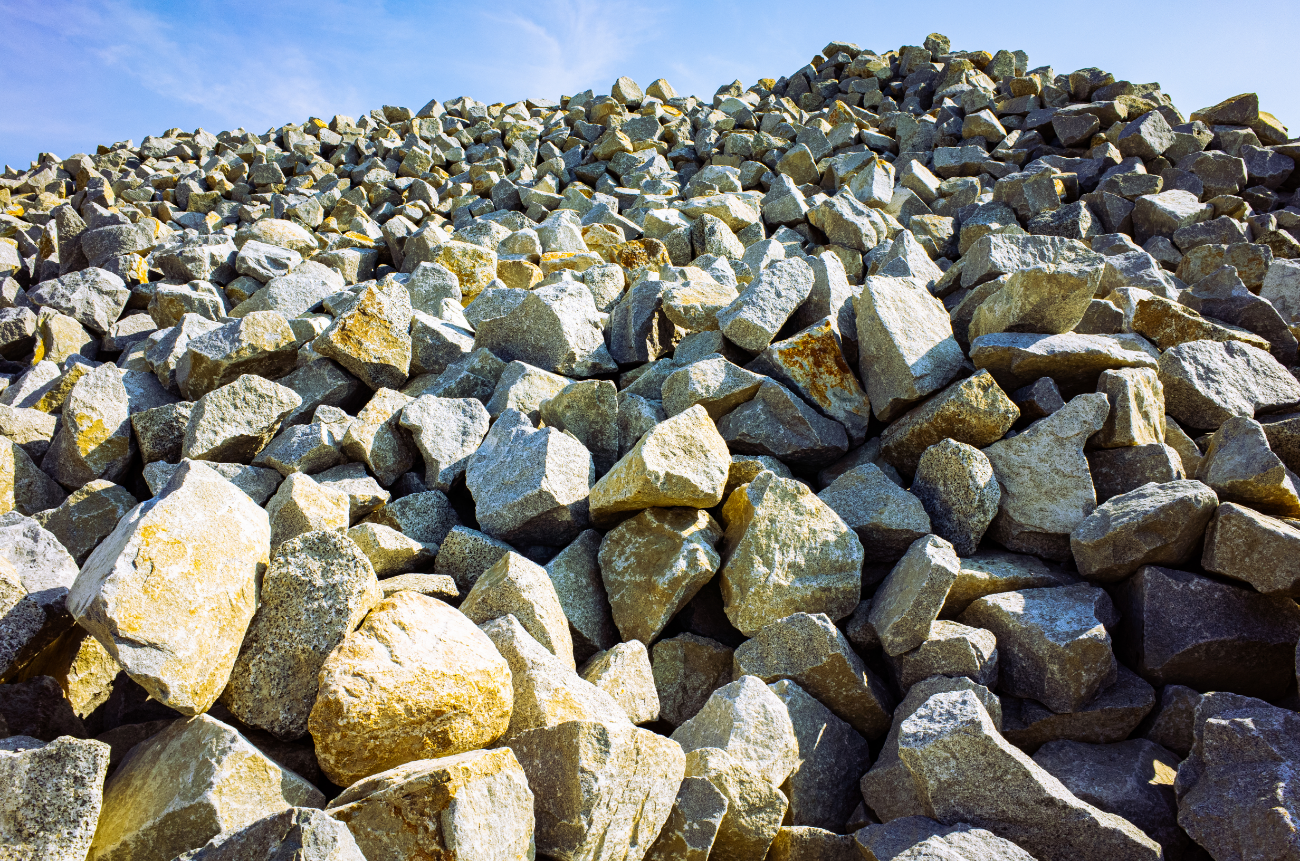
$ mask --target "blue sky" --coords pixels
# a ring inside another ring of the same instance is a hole
[[[1014,4],[950,0],[919,2],[717,2],[565,0],[478,0],[469,3],[314,0],[224,0],[73,2],[69,0],[0,0],[0,23],[7,58],[0,66],[0,162],[24,168],[40,152],[93,152],[96,144],[143,137],[173,127],[217,131],[241,126],[256,131],[310,116],[356,115],[386,103],[419,108],[429,99],[469,95],[488,102],[535,96],[553,98],[591,88],[604,93],[619,75],[629,75],[644,85],[662,75],[681,92],[707,96],[737,77],[745,83],[796,71],[831,39],[849,40],[877,52],[921,42],[930,31],[944,32],[959,50],[1026,49],[1032,65],[1051,64],[1059,73],[1094,64],[1133,82],[1159,81],[1185,113],[1244,91],[1258,91],[1262,104],[1300,135],[1300,90],[1293,70],[1300,13],[1298,0],[1255,0],[1247,6],[1208,0],[1090,0],[1086,3]]]

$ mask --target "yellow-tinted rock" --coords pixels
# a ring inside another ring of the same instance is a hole
[[[590,507],[592,519],[598,524],[610,525],[621,519],[625,513],[653,507],[686,506],[696,508],[710,508],[721,502],[732,458],[725,442],[703,406],[697,404],[684,412],[656,425],[590,490]]]
[[[367,859],[415,859],[434,858],[445,861],[522,861],[533,858],[534,798],[523,770],[511,749],[499,748],[407,763],[354,784],[329,804],[329,814],[347,825]]]
[[[462,241],[453,240],[442,244],[436,249],[433,262],[441,264],[455,274],[458,278],[464,301],[468,302],[479,293],[496,277],[497,257],[495,251]]]
[[[258,584],[269,558],[270,528],[267,514],[243,492],[201,463],[185,462],[157,496],[135,508],[88,558],[67,597],[68,610],[152,697],[186,715],[207,711],[225,687],[245,632],[256,608]]]
[[[322,769],[333,782],[346,786],[362,778],[414,760],[450,755],[484,747],[502,735],[509,724],[513,695],[510,669],[489,639],[460,612],[438,600],[412,592],[398,592],[381,602],[327,658],[320,674],[319,691],[308,724]]]
[[[199,847],[220,832],[237,829],[289,807],[323,807],[325,799],[320,791],[294,773],[276,765],[233,728],[205,715],[175,721],[171,726],[135,747],[105,786],[103,808],[87,861],[169,861],[184,851]]]

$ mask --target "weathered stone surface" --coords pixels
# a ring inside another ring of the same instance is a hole
[[[324,530],[342,532],[346,531],[349,521],[349,499],[343,491],[320,484],[304,473],[293,473],[280,484],[274,495],[267,503],[265,512],[270,524],[270,547],[274,549],[289,540],[306,533]]]
[[[858,780],[870,763],[867,741],[816,698],[793,681],[781,680],[768,686],[786,706],[795,732],[799,757],[786,785],[790,800],[789,817],[793,826],[811,826],[839,833],[844,830],[848,819],[860,799],[857,789]]]
[[[185,346],[185,352],[176,365],[175,374],[178,387],[188,400],[196,400],[209,392],[235,381],[241,374],[255,374],[268,379],[279,379],[294,369],[300,340],[296,338],[291,324],[278,311],[251,312],[241,319],[227,323],[214,330],[190,339]]]
[[[1193,744],[1193,727],[1195,710],[1203,695],[1183,685],[1169,684],[1162,687],[1156,706],[1140,728],[1143,737],[1151,740],[1174,753],[1181,758],[1186,758]]]
[[[901,557],[912,543],[931,531],[931,522],[920,500],[897,485],[876,465],[868,463],[849,469],[833,481],[818,495],[861,539],[866,559],[878,563],[891,563]]]
[[[260,819],[240,829],[217,835],[200,848],[179,855],[175,861],[241,861],[245,859],[281,859],[287,851],[297,861],[367,861],[347,827],[323,811],[311,808],[294,807]]]
[[[822,614],[797,613],[766,626],[735,651],[733,658],[733,676],[753,675],[769,683],[784,679],[792,680],[867,738],[875,738],[887,732],[893,702],[887,688],[866,666],[853,650],[845,636]]]
[[[1115,679],[1116,664],[1107,627],[1117,623],[1115,608],[1104,590],[1082,584],[1056,588],[1026,589],[988,596],[975,601],[960,615],[959,622],[993,631],[998,641],[1001,689],[1009,693],[1038,700],[1058,712],[1073,712]]]
[[[264,505],[272,496],[282,482],[282,477],[276,470],[263,467],[207,461],[192,461],[202,464],[233,484],[259,505]],[[163,462],[156,462],[146,465],[143,474],[146,483],[155,497],[159,494],[179,469],[180,465]]]
[[[400,424],[405,407],[413,401],[406,395],[391,389],[380,388],[373,396],[348,427],[342,446],[344,453],[354,460],[364,463],[382,486],[389,487],[414,464],[415,449],[410,432]]]
[[[1098,745],[1067,741],[1052,742],[1040,748],[1034,755],[1034,761],[1064,784],[1076,797],[1102,810],[1125,818],[1162,845],[1167,859],[1182,859],[1192,848],[1192,842],[1177,824],[1178,809],[1173,786],[1179,763],[1178,757],[1153,742],[1142,738],[1110,744]]]
[[[582,677],[612,697],[636,725],[658,720],[660,708],[648,651],[640,641],[632,640],[613,647],[592,657],[580,670]]]
[[[1232,416],[1252,416],[1256,413],[1275,411],[1300,403],[1300,384],[1267,352],[1240,342],[1219,343],[1214,341],[1201,340],[1182,344],[1165,351],[1159,359],[1159,374],[1165,395],[1165,408],[1181,425],[1201,430],[1214,430]]]
[[[994,688],[998,680],[998,657],[995,637],[991,632],[946,620],[937,620],[931,624],[925,640],[915,648],[896,656],[889,656],[888,661],[900,689],[907,690],[918,682],[933,676],[965,677],[985,687]]]
[[[487,348],[504,361],[521,361],[550,372],[569,376],[584,377],[616,370],[616,364],[605,344],[601,329],[602,316],[596,308],[592,293],[584,285],[574,281],[560,281],[527,291],[513,291],[490,316],[475,323],[475,348]]]
[[[206,712],[223,690],[256,607],[258,583],[269,557],[271,531],[268,516],[249,497],[207,467],[192,462],[181,465],[160,495],[136,507],[90,555],[68,594],[68,610],[86,630],[93,634],[127,673],[156,699],[185,715]]]
[[[324,407],[318,413],[317,419],[307,425],[294,425],[282,431],[253,458],[255,464],[272,468],[284,476],[297,472],[317,474],[342,464],[346,458],[340,448],[352,419],[337,408]]]
[[[671,638],[663,639],[654,645],[652,669],[659,698],[661,718],[674,726],[679,726],[699,712],[712,693],[731,679],[733,663],[733,650],[717,641],[691,633],[684,633]]]
[[[721,793],[727,805],[713,840],[711,858],[734,859],[765,858],[777,834],[788,807],[788,800],[778,787],[726,750],[713,747],[707,747],[687,753],[685,774],[689,778],[704,778]]]
[[[509,665],[514,697],[508,728],[504,737],[507,743],[520,734],[536,728],[557,726],[568,721],[588,720],[610,725],[629,723],[629,717],[611,696],[583,678],[530,635],[520,622],[509,614],[480,626]]]
[[[510,669],[489,639],[458,611],[437,600],[411,592],[398,592],[378,603],[358,629],[347,635],[325,660],[319,676],[319,690],[308,722],[322,770],[336,783],[344,785],[407,762],[473,750],[500,738],[509,723],[513,698]]]
[[[675,416],[700,403],[715,422],[736,407],[753,398],[765,380],[761,375],[741,368],[719,355],[711,355],[670,372],[663,382],[661,391],[664,412]]]
[[[246,634],[223,696],[223,702],[242,722],[268,730],[281,739],[291,740],[306,735],[308,718],[316,698],[318,674],[329,653],[353,631],[382,596],[371,565],[356,544],[339,532],[310,532],[279,545],[262,580],[260,604]]]
[[[83,563],[95,547],[116,528],[118,523],[139,501],[125,489],[113,483],[97,479],[86,484],[72,494],[57,507],[39,512],[35,519],[66,547],[78,564]]]
[[[809,296],[814,280],[813,269],[801,257],[776,262],[761,271],[731,304],[716,314],[719,327],[728,340],[745,350],[759,352],[766,349],[789,318]]]
[[[399,576],[411,572],[432,562],[436,554],[436,545],[427,546],[389,526],[372,522],[363,522],[347,530],[347,537],[354,542],[371,564],[377,577]]]
[[[466,484],[475,501],[475,509],[484,532],[496,538],[515,543],[565,544],[586,527],[589,519],[589,496],[596,473],[590,453],[572,437],[552,428],[536,429],[525,415],[511,409],[498,418],[467,465]]]
[[[724,749],[734,761],[777,787],[784,782],[796,765],[798,757],[797,741],[786,705],[759,679],[752,676],[743,677],[716,690],[698,713],[676,729],[671,737],[687,753],[705,748]]]
[[[625,521],[606,534],[600,545],[599,564],[613,619],[624,639],[652,643],[669,621],[717,571],[721,558],[714,548],[722,535],[722,529],[707,512],[696,508],[650,508]]]
[[[1052,741],[1067,740],[1101,744],[1120,741],[1131,735],[1155,704],[1155,695],[1153,687],[1122,664],[1117,664],[1118,672],[1116,682],[1100,692],[1076,711],[1061,713],[1054,712],[1035,700],[1002,695],[1003,723],[1002,731],[1005,739],[1031,755],[1042,745]]]
[[[1101,811],[1077,798],[1026,755],[1003,740],[979,699],[969,690],[936,694],[900,725],[899,756],[910,775],[926,814],[942,822],[966,822],[986,829],[1027,849],[1034,857],[1051,861],[1100,854],[1109,858],[1161,859],[1160,846],[1124,819]]]
[[[1018,268],[999,280],[1001,286],[975,309],[969,328],[969,340],[999,332],[1029,332],[1047,334],[1058,334],[1071,331],[1078,325],[1100,285],[1104,269],[1104,259],[1075,243],[1067,252],[1058,253],[1052,260],[1026,268]]]
[[[1207,529],[1201,563],[1206,570],[1246,583],[1267,596],[1300,597],[1300,580],[1295,571],[1294,554],[1300,547],[1300,530],[1291,522],[1264,515],[1236,503],[1224,503],[1216,512]]]
[[[881,585],[873,599],[869,621],[879,637],[886,655],[896,656],[919,646],[928,635],[931,623],[937,618],[948,593],[960,570],[960,562],[951,544],[935,535],[927,535],[915,541]]]
[[[460,611],[477,625],[507,615],[513,615],[531,636],[557,656],[567,668],[575,669],[572,642],[568,625],[553,584],[545,569],[512,551],[506,554],[478,578],[460,606]]]
[[[1020,415],[1020,411],[987,371],[981,371],[972,376],[954,383],[934,397],[905,414],[886,428],[881,436],[881,456],[904,475],[913,476],[924,450],[946,438],[978,448],[984,448],[1001,439]]]
[[[1181,457],[1174,447],[1159,443],[1112,449],[1093,449],[1086,453],[1098,502],[1103,503],[1117,496],[1131,492],[1148,483],[1163,484],[1188,478],[1182,467]]]
[[[446,495],[438,491],[423,491],[417,490],[383,505],[367,517],[367,521],[387,526],[420,543],[432,553],[438,552],[435,548],[443,542],[453,527],[459,523],[458,518]]]
[[[0,403],[0,434],[23,449],[33,461],[38,461],[46,453],[59,425],[59,418],[37,409],[12,407]]]
[[[540,406],[558,395],[570,384],[569,378],[533,366],[520,361],[513,361],[507,365],[501,374],[491,398],[485,403],[488,413],[495,418],[508,409],[515,409],[525,414],[528,418],[536,423],[540,417]]]
[[[718,421],[718,429],[732,450],[740,453],[772,456],[793,464],[821,466],[837,459],[847,451],[848,439],[842,425],[817,413],[800,398],[778,383],[768,380],[760,386],[754,398],[733,410]]]
[[[1194,554],[1218,504],[1215,493],[1199,481],[1182,480],[1160,484],[1148,484],[1105,501],[1077,526],[1070,536],[1071,553],[1082,576],[1094,582],[1109,583],[1121,581],[1145,565],[1179,566],[1188,562]]]
[[[970,555],[974,553],[984,533],[998,511],[1001,490],[987,456],[977,448],[946,438],[927,449],[919,461],[912,491],[925,507],[935,533],[952,544],[959,555]]]
[[[787,386],[825,416],[845,426],[851,445],[859,445],[865,440],[870,419],[870,403],[847,361],[835,318],[826,317],[813,323],[794,336],[771,345],[746,366],[747,370],[769,377]]]
[[[1118,653],[1134,670],[1155,685],[1180,684],[1200,690],[1223,690],[1248,695],[1277,697],[1294,678],[1294,641],[1300,633],[1300,611],[1291,599],[1266,596],[1200,575],[1147,565],[1122,585],[1116,597],[1122,617],[1116,635]]]
[[[1160,357],[1157,350],[1142,337],[1135,335],[1091,335],[1072,333],[1053,335],[1018,333],[1002,333],[980,337],[970,345],[970,359],[977,369],[987,369],[1005,390],[1013,391],[1044,376],[1052,377],[1067,397],[1094,390],[1099,374],[1106,370],[1130,367],[1155,368]]]
[[[729,805],[727,797],[706,778],[688,776],[683,779],[669,815],[658,837],[645,856],[646,861],[707,861]]]
[[[266,816],[294,807],[323,807],[325,799],[319,791],[296,774],[277,765],[232,728],[204,714],[174,721],[170,726],[137,746],[106,783],[100,820],[88,858],[100,861],[135,859],[167,861],[188,850],[198,848],[219,833],[239,829]]]
[[[999,513],[992,526],[992,536],[1010,550],[1036,552],[1058,559],[1068,552],[1068,535],[1096,508],[1096,495],[1082,448],[1089,436],[1103,426],[1108,410],[1105,395],[1086,394],[1075,397],[1064,408],[1032,425],[1016,437],[999,441],[984,449],[1002,489]]]
[[[1300,516],[1300,497],[1297,493],[1297,478],[1271,450],[1263,427],[1250,417],[1234,416],[1225,421],[1213,435],[1197,472],[1197,477],[1214,490],[1221,500],[1243,504],[1264,513],[1292,518]]]
[[[987,689],[964,677],[951,678],[936,676],[921,681],[911,687],[895,711],[891,727],[875,763],[861,779],[859,785],[864,801],[881,821],[888,822],[904,817],[919,815],[923,812],[922,802],[898,753],[898,744],[902,723],[926,703],[935,693],[957,691],[972,691],[987,710],[995,727],[1000,728],[1002,724],[1002,713],[999,698]]]
[[[1224,693],[1210,693],[1202,699],[1195,712],[1193,749],[1179,767],[1174,789],[1178,799],[1178,824],[1214,857],[1257,859],[1294,856],[1300,849],[1300,840],[1292,824],[1296,815],[1293,769],[1300,758],[1296,746],[1297,717],[1294,713],[1251,698]]]
[[[523,768],[535,797],[536,843],[539,852],[561,861],[641,859],[656,839],[669,815],[685,772],[685,755],[675,742],[629,724],[606,724],[576,719],[557,726],[531,730],[514,737],[509,744]]]
[[[949,315],[940,302],[911,280],[884,276],[872,276],[867,279],[855,304],[861,369],[866,377],[865,388],[875,416],[882,421],[892,421],[923,397],[944,387],[958,374],[963,360],[961,348],[953,337]]]
[[[193,407],[182,445],[182,456],[190,459],[242,463],[248,463],[274,436],[284,418],[302,402],[297,392],[253,374],[247,374],[200,397]]]
[[[653,507],[685,506],[699,508],[713,507],[721,503],[731,458],[725,442],[703,406],[697,405],[654,426],[591,489],[591,513],[597,525],[611,525],[624,518],[626,513]]]
[[[950,589],[941,614],[941,618],[956,618],[971,602],[987,595],[1024,589],[1066,585],[1077,582],[1076,578],[1056,571],[1036,557],[986,549],[961,560],[961,570]]]
[[[612,382],[604,380],[586,380],[567,385],[561,392],[541,405],[539,415],[545,425],[574,435],[592,455],[598,475],[603,475],[612,467],[619,455],[618,390]]]
[[[867,826],[854,833],[853,840],[860,857],[864,857],[871,861],[926,861],[932,857],[954,861],[1028,861],[1033,857],[1015,844],[982,828],[976,828],[964,823],[949,826],[920,815],[896,819],[884,824]]]
[[[58,278],[41,282],[28,295],[34,305],[52,308],[75,319],[95,333],[104,334],[117,319],[126,305],[131,293],[121,278],[109,271],[93,267],[68,273]]]
[[[522,861],[533,856],[534,797],[525,774],[513,752],[505,747],[406,763],[357,782],[331,801],[326,812],[348,829],[366,859],[414,859],[424,855],[458,861],[489,858],[504,861]]]
[[[602,541],[602,535],[595,530],[587,530],[581,533],[546,565],[546,570],[551,579],[568,623],[574,646],[575,661],[585,661],[596,653],[611,648],[619,642],[619,633],[615,625],[599,565],[599,551]],[[439,559],[447,552],[449,542],[443,544]]]
[[[87,856],[101,811],[103,785],[109,762],[109,747],[101,742],[64,737],[43,745],[36,738],[20,744],[9,743],[8,749],[0,749],[0,780],[6,788],[0,807],[0,842],[6,854],[15,859],[47,859],[51,861],[83,861]]]
[[[399,388],[404,384],[410,371],[412,349],[410,334],[412,311],[409,295],[404,286],[388,282],[378,282],[361,293],[356,304],[336,320],[333,325],[311,343],[316,353],[336,361],[373,390]]]
[[[861,542],[834,511],[800,482],[765,471],[748,484],[734,491],[721,512],[725,526],[721,585],[725,611],[732,624],[743,633],[752,634],[767,624],[795,612],[819,612],[837,620],[851,614],[860,596],[863,553]]]
[[[57,482],[40,469],[25,450],[17,443],[7,438],[0,438],[0,512],[14,511],[23,515],[31,515],[59,507],[65,500],[65,494]]]

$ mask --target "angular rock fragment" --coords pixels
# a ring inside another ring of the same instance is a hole
[[[177,385],[186,398],[193,401],[218,388],[236,381],[242,374],[254,374],[272,380],[283,377],[294,369],[300,344],[289,321],[275,311],[258,311],[191,339],[186,343],[184,354],[177,363],[175,373]]]
[[[479,624],[507,615],[513,615],[531,636],[553,653],[570,669],[575,669],[572,643],[567,622],[551,579],[542,567],[512,552],[506,554],[478,578],[458,609],[472,621]]]
[[[199,848],[178,855],[176,861],[238,861],[249,858],[279,858],[284,851],[301,852],[303,861],[326,859],[330,861],[365,861],[365,857],[346,826],[322,811],[304,807],[293,807],[258,820],[237,830],[221,833]]]
[[[618,458],[619,450],[618,415],[618,391],[612,382],[601,380],[587,380],[568,385],[556,396],[543,402],[539,410],[539,416],[546,425],[574,435],[592,455],[598,475],[602,475],[610,469]]]
[[[896,656],[919,646],[927,636],[932,622],[937,618],[949,591],[960,570],[960,562],[950,543],[934,535],[928,535],[915,541],[881,585],[873,599],[869,621],[879,637],[886,655]]]
[[[48,859],[52,861],[81,861],[87,857],[101,812],[103,784],[109,763],[109,747],[101,742],[64,737],[46,744],[22,737],[8,741],[0,751],[0,778],[6,788],[5,801],[0,804],[0,843],[13,858]]]
[[[756,353],[767,348],[786,321],[808,297],[813,285],[813,270],[801,257],[776,262],[764,269],[729,306],[716,314],[719,327],[728,340],[745,350]]]
[[[1263,350],[1235,341],[1224,343],[1202,340],[1182,344],[1165,351],[1159,359],[1159,375],[1165,394],[1165,410],[1182,425],[1201,430],[1214,430],[1233,416],[1252,416],[1259,412],[1271,412],[1300,403],[1300,384],[1271,356]]]
[[[865,558],[873,562],[891,563],[901,557],[912,543],[931,531],[931,522],[920,500],[891,481],[877,465],[867,463],[844,472],[817,495],[861,538]]]
[[[305,473],[293,473],[280,484],[274,495],[267,503],[265,512],[270,524],[270,545],[273,549],[298,536],[314,531],[346,531],[349,521],[349,500],[344,492],[318,483]]]
[[[786,388],[769,379],[761,385],[753,398],[719,419],[717,427],[731,450],[746,454],[768,455],[796,465],[824,465],[839,458],[848,450],[848,438],[842,425],[819,414]]]
[[[902,416],[887,427],[881,436],[881,456],[904,475],[912,476],[923,453],[931,446],[947,438],[979,448],[987,447],[1003,437],[1020,415],[1020,411],[987,371],[981,371],[970,377],[954,383],[934,397]]]
[[[342,444],[343,452],[354,460],[364,463],[383,487],[390,486],[413,465],[415,452],[411,434],[400,424],[405,407],[412,402],[411,398],[399,392],[383,388],[377,391],[349,425]]]
[[[222,700],[243,723],[267,729],[280,739],[292,740],[306,734],[308,718],[316,698],[318,674],[328,655],[361,621],[382,596],[373,569],[356,544],[339,532],[310,532],[279,545],[262,580],[259,606],[246,634]]]
[[[367,288],[360,296],[355,306],[339,317],[332,326],[314,340],[312,346],[316,353],[336,361],[372,389],[396,389],[404,384],[409,373],[412,351],[410,333],[412,311],[409,294],[401,285],[380,282]]]
[[[1300,544],[1300,531],[1290,522],[1264,515],[1236,503],[1226,503],[1218,508],[1205,533],[1205,541],[1201,564],[1207,570],[1248,584],[1265,595],[1293,597],[1300,593],[1294,569],[1293,553]]]
[[[580,669],[583,678],[611,696],[636,725],[658,720],[660,707],[648,651],[641,642],[633,640],[617,644],[607,651],[599,653]]]
[[[951,826],[946,826],[927,817],[918,815],[896,819],[882,825],[868,825],[852,835],[859,855],[875,861],[920,861],[924,859],[938,857],[957,861],[1026,861],[1033,857],[1012,842],[997,836],[990,831],[963,823]]]
[[[653,507],[686,506],[700,508],[714,507],[721,502],[730,464],[730,455],[725,442],[703,406],[697,405],[656,425],[590,489],[591,513],[597,525],[609,525],[625,517],[625,513]]]
[[[687,753],[685,774],[689,778],[703,778],[721,793],[727,804],[714,838],[711,857],[734,858],[763,858],[774,841],[788,807],[788,800],[778,787],[725,750],[711,746]]]
[[[912,491],[925,507],[935,533],[951,543],[958,554],[968,556],[974,553],[987,528],[997,513],[1002,492],[987,456],[977,448],[948,438],[927,449],[920,459]]]
[[[998,641],[1001,689],[1015,695],[1037,699],[1057,712],[1072,712],[1115,679],[1116,663],[1107,626],[1117,623],[1115,608],[1104,590],[1082,584],[1057,588],[1027,589],[988,596],[973,602],[960,616],[961,623],[993,631]]]
[[[861,542],[832,509],[801,483],[764,471],[748,484],[734,491],[723,507],[724,537],[721,585],[726,616],[741,632],[750,634],[792,612],[821,612],[834,620],[850,615],[859,599],[863,551]]]
[[[490,350],[504,361],[521,361],[550,372],[568,376],[585,377],[617,370],[601,332],[601,316],[595,305],[591,292],[583,285],[573,281],[561,281],[528,291],[514,291],[493,315],[475,324],[475,347]]]
[[[589,452],[572,437],[552,428],[536,429],[524,414],[511,410],[499,417],[469,462],[466,471],[466,484],[475,501],[476,511],[484,532],[496,538],[514,543],[529,542],[565,544],[587,526],[595,468]]]
[[[188,850],[198,848],[219,833],[239,829],[266,816],[294,807],[323,807],[325,799],[320,791],[296,774],[276,764],[231,727],[206,715],[174,720],[169,727],[136,746],[105,785],[103,806],[89,859],[153,859],[167,861]]]
[[[682,781],[671,811],[658,837],[645,856],[646,861],[707,861],[729,805],[727,797],[706,778],[687,776]]]
[[[914,649],[888,659],[900,688],[904,690],[923,680],[934,676],[965,677],[985,687],[994,688],[998,680],[998,657],[995,637],[991,632],[944,620],[932,622],[925,640]]]
[[[598,556],[603,537],[596,530],[585,530],[546,564],[546,570],[551,579],[568,623],[574,646],[575,661],[585,661],[594,654],[611,648],[619,642],[619,637],[601,575]],[[452,543],[450,539],[442,545],[438,559],[443,559]],[[486,548],[496,553],[496,547]]]
[[[225,687],[256,606],[259,580],[269,559],[271,532],[268,516],[248,496],[207,467],[191,462],[182,464],[160,494],[136,507],[90,555],[68,594],[68,610],[86,630],[93,634],[129,675],[159,701],[186,715],[207,711]]]
[[[660,703],[661,718],[674,726],[679,726],[699,712],[714,691],[728,682],[732,676],[733,650],[714,640],[691,633],[684,633],[671,638],[662,639],[654,645],[652,668]]]
[[[1031,755],[1042,745],[1057,740],[1070,740],[1096,744],[1113,743],[1129,737],[1155,705],[1155,695],[1153,687],[1122,664],[1117,664],[1118,671],[1115,683],[1105,688],[1076,711],[1060,713],[1051,710],[1036,700],[1002,695],[1003,722],[1002,733],[1008,741]]]
[[[347,828],[364,858],[413,858],[436,852],[449,859],[493,858],[524,859],[532,853],[534,795],[516,757],[507,747],[493,750],[479,750],[438,758],[417,760],[373,775],[352,785],[328,804],[327,814]]]
[[[1197,471],[1197,477],[1208,485],[1223,501],[1244,504],[1263,513],[1295,518],[1300,515],[1300,497],[1297,493],[1297,478],[1271,450],[1263,427],[1251,418],[1236,415],[1226,420],[1213,435]]]
[[[1159,484],[1149,484],[1107,500],[1079,524],[1070,536],[1071,553],[1083,578],[1100,583],[1119,582],[1145,565],[1184,565],[1193,555],[1217,506],[1217,497],[1213,491],[1199,481],[1183,480]]]
[[[798,755],[797,741],[786,705],[759,679],[752,676],[743,677],[715,691],[699,712],[676,729],[671,736],[686,753],[709,748],[722,749],[737,763],[777,787],[784,782],[797,763]]]
[[[200,397],[193,407],[182,445],[182,456],[189,459],[241,463],[248,463],[274,436],[285,416],[301,404],[301,397],[293,391],[254,374],[245,374],[234,381]]]

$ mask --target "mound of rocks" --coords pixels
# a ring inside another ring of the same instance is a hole
[[[249,132],[168,131],[0,175],[0,856],[20,858],[155,861],[242,859],[658,861],[1300,859],[1300,698],[1296,695],[1300,540],[1300,143],[1248,93],[1184,116],[1161,90],[1088,67],[1062,75],[1016,51],[957,50],[939,34],[885,54],[834,41],[790,77],[728,84],[704,100],[622,77],[605,93],[487,105],[467,97]]]

